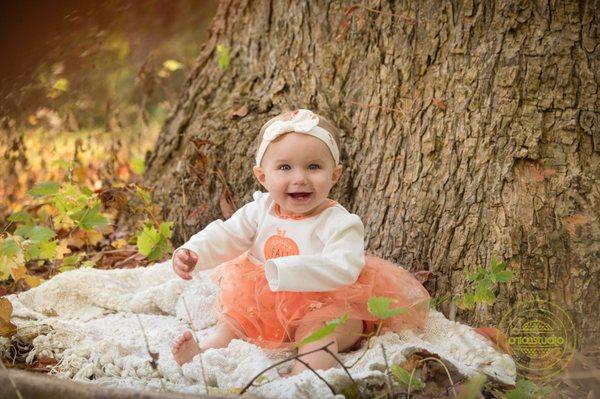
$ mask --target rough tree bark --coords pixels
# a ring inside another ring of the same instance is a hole
[[[497,290],[498,301],[491,307],[479,306],[476,312],[458,312],[457,318],[474,325],[495,325],[508,304],[537,295],[564,305],[574,319],[581,343],[597,342],[600,324],[598,314],[600,279],[600,118],[599,1],[368,1],[350,11],[346,37],[335,39],[345,30],[344,17],[350,3],[322,1],[225,1],[221,1],[207,41],[148,162],[146,182],[155,187],[155,199],[165,207],[165,217],[176,222],[176,243],[180,243],[213,219],[223,217],[220,205],[224,189],[239,208],[257,187],[251,175],[256,134],[262,123],[283,110],[299,107],[311,108],[337,122],[346,133],[343,138],[345,174],[331,196],[362,217],[366,227],[368,250],[413,270],[431,270],[435,278],[426,286],[434,296],[462,293],[467,272],[479,265],[489,265],[492,256],[507,260],[517,277]],[[217,61],[219,43],[230,49],[230,66],[221,70]]]

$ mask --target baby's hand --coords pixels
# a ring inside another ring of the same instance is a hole
[[[188,280],[192,279],[191,273],[195,267],[198,260],[198,255],[192,251],[184,248],[176,252],[173,262],[173,268],[176,274],[182,278]]]

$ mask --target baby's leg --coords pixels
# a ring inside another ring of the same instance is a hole
[[[360,335],[363,331],[363,324],[362,320],[352,319],[341,325],[338,326],[335,333],[301,347],[298,353],[303,354],[324,346],[333,340],[333,344],[327,348],[336,355],[341,351],[348,349],[358,341],[361,337]],[[319,351],[303,356],[300,359],[309,364],[311,368],[316,370],[321,369],[325,370],[333,366],[336,361],[330,354],[324,351]],[[322,324],[309,328],[299,328],[295,337],[296,342],[300,342],[313,332],[325,326]],[[290,375],[298,374],[308,368],[296,360],[291,371]]]
[[[175,360],[179,365],[182,365],[189,362],[198,354],[210,348],[219,348],[226,347],[230,341],[238,337],[236,331],[227,323],[220,322],[217,326],[217,329],[212,334],[199,344],[194,340],[191,332],[187,331],[176,341],[172,347],[172,353]]]

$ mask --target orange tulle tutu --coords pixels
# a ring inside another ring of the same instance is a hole
[[[394,331],[424,328],[429,312],[429,295],[425,288],[406,270],[390,262],[366,253],[365,266],[356,282],[335,291],[321,292],[292,292],[288,291],[274,292],[269,288],[262,265],[257,265],[250,261],[245,253],[232,260],[215,267],[213,278],[220,288],[215,306],[220,315],[220,321],[227,323],[249,341],[265,348],[279,348],[292,346],[297,328],[317,325],[347,314],[350,319],[364,320],[365,333],[372,331],[381,320],[371,315],[367,307],[368,299],[373,296],[382,296],[396,298],[391,307],[408,307],[408,312],[384,321],[382,326]]]

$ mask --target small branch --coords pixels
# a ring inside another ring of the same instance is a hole
[[[352,382],[360,397],[364,399],[364,397],[358,385],[349,372],[348,368],[346,367],[334,353],[327,347],[323,349],[332,356],[342,367]]]
[[[407,399],[410,399],[410,394],[412,383],[413,377],[418,365],[423,362],[430,360],[432,360],[436,361],[441,364],[445,371],[446,371],[448,378],[450,382],[454,397],[455,398],[457,398],[457,394],[455,389],[454,386],[455,385],[452,379],[449,371],[445,364],[439,359],[434,357],[428,357],[418,361],[417,366],[416,364],[412,371],[409,379],[407,393]]]
[[[184,306],[192,332],[192,334],[197,344],[199,345],[199,341],[194,328],[193,323],[190,312],[185,299],[185,295],[182,295],[182,298]],[[208,385],[206,377],[203,363],[202,356],[198,357],[200,358],[201,374],[203,379],[205,390],[207,395],[209,395]]]
[[[302,360],[299,358],[298,358],[295,360],[299,362],[302,364],[315,374],[316,376],[326,384],[331,391],[334,396],[336,395],[336,393],[333,387],[319,374],[306,362]]]
[[[139,315],[135,314],[143,334],[144,339],[147,351],[151,359],[150,362],[152,369],[156,370],[161,374],[158,368],[156,361],[158,358],[158,354],[150,351],[149,346],[148,340],[140,318]],[[164,391],[166,391],[166,387],[164,385],[162,378],[160,378],[160,380],[161,386]]]
[[[391,380],[389,364],[388,362],[386,353],[383,344],[380,344],[381,349],[386,367],[386,384],[388,388],[388,393],[391,398],[392,394],[393,381]]]
[[[309,354],[317,352],[322,350],[326,350],[328,346],[332,345],[335,341],[332,341],[322,347],[313,350],[302,354],[297,354],[288,358],[282,360],[266,368],[260,372],[240,391],[239,395],[245,394],[246,390],[250,388],[255,380],[263,374],[269,370],[287,362]]]

